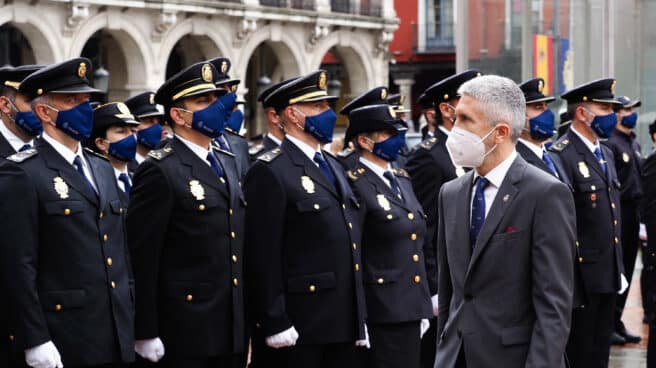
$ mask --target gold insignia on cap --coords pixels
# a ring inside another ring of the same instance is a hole
[[[616,82],[615,80],[614,80],[611,85],[610,90],[611,93],[614,93],[615,92]]]
[[[77,73],[80,78],[84,78],[86,75],[87,68],[86,63],[82,62],[79,65],[77,72]]]
[[[388,106],[388,108],[390,115],[391,116],[395,118],[397,117],[396,112],[392,106]]]
[[[583,96],[582,99],[582,101],[586,102],[588,99],[588,97],[587,96]]]
[[[589,169],[586,163],[582,161],[581,161],[579,162],[578,163],[578,167],[579,171],[584,178],[589,178],[590,176],[590,174]]]
[[[116,105],[120,113],[126,115],[131,115],[131,111],[129,109],[124,103],[120,102],[119,101]]]
[[[304,189],[307,193],[311,194],[315,193],[315,187],[314,183],[310,177],[306,176],[301,176],[301,184]]]
[[[391,210],[391,206],[389,201],[387,199],[383,194],[377,194],[376,198],[377,198],[378,203],[385,211],[389,211]]]
[[[149,103],[152,105],[156,104],[155,103],[155,96],[152,92],[149,97]]]
[[[380,95],[381,100],[385,100],[387,97],[387,95],[388,93],[386,88],[383,88],[381,91],[381,97]]]
[[[325,73],[323,72],[322,72],[319,77],[318,84],[318,88],[322,90],[325,90],[327,85],[327,78]]]
[[[538,91],[539,93],[543,93],[544,88],[544,84],[543,80],[538,80]]]
[[[42,95],[43,93],[43,89],[39,88],[40,89],[36,89],[38,90],[36,91],[38,95]]]
[[[227,61],[222,61],[221,66],[221,73],[224,74],[226,73],[228,69],[228,65]]]
[[[625,163],[628,163],[630,159],[630,156],[625,152],[622,153],[622,158]]]
[[[67,183],[60,177],[55,177],[53,180],[54,184],[54,188],[57,193],[60,197],[62,199],[66,199],[69,197],[68,193],[69,189]]]
[[[212,70],[210,64],[204,64],[202,67],[201,71],[201,75],[202,79],[206,82],[210,82],[213,81],[213,77]]]
[[[449,94],[444,94],[443,98],[444,100],[448,100],[449,98]]]
[[[193,196],[198,200],[202,200],[205,199],[205,193],[204,189],[198,180],[191,180],[189,183],[190,191]]]
[[[231,86],[231,90],[233,93],[237,91],[238,87],[238,86],[239,85],[235,84]]]

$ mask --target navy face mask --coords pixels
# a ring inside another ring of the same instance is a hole
[[[638,113],[634,112],[631,114],[623,117],[621,121],[621,124],[625,127],[630,129],[634,129],[637,123],[638,117]]]
[[[211,138],[219,137],[223,132],[225,124],[226,115],[234,106],[234,102],[236,99],[236,95],[232,94],[226,94],[207,107],[201,110],[193,112],[191,128]],[[188,112],[188,110],[182,110]]]
[[[137,139],[132,133],[130,135],[118,141],[110,143],[108,151],[109,155],[121,161],[127,162],[131,161],[135,159],[137,143]]]
[[[617,122],[617,117],[615,113],[611,113],[606,115],[600,115],[602,116],[595,115],[591,112],[585,108],[586,111],[594,116],[594,118],[590,126],[595,132],[599,138],[606,139],[610,137],[612,133]]]
[[[555,117],[552,111],[547,109],[536,117],[529,119],[529,125],[530,133],[531,137],[537,140],[542,141],[552,137],[555,127]]]
[[[51,109],[58,112],[57,118],[55,123],[56,127],[72,138],[79,141],[84,141],[90,137],[93,125],[93,109],[88,101],[67,110],[58,110],[51,106],[46,105]]]
[[[226,127],[232,130],[233,132],[238,133],[241,129],[244,118],[244,114],[241,110],[237,109],[231,113],[226,125]]]
[[[322,144],[332,143],[333,132],[337,118],[335,113],[331,108],[319,114],[311,116],[305,116],[305,124],[304,131],[312,136]]]
[[[137,139],[138,143],[150,149],[155,149],[160,142],[163,129],[160,124],[155,124],[145,129],[139,130],[137,133]]]
[[[396,160],[401,149],[405,144],[405,131],[401,131],[383,141],[375,143],[373,147],[373,153],[377,156],[388,162],[392,162]]]

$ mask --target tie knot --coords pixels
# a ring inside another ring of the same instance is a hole
[[[476,187],[477,191],[481,191],[485,189],[489,184],[490,183],[489,180],[484,177],[479,176],[476,181]]]
[[[124,180],[129,180],[129,178],[127,174],[126,173],[122,173],[119,175],[119,179]]]
[[[81,156],[76,156],[74,159],[73,163],[79,168],[81,169],[83,166],[82,161],[80,157]]]
[[[393,181],[395,179],[393,173],[390,171],[385,171],[383,175],[384,177],[390,181]]]
[[[22,152],[27,150],[31,148],[32,148],[30,144],[26,144],[22,146],[19,150],[19,152]]]
[[[322,163],[326,161],[325,160],[323,156],[320,152],[316,152],[314,156],[313,160],[318,163]]]

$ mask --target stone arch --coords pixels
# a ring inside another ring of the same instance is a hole
[[[35,64],[49,64],[63,60],[62,47],[60,47],[60,41],[57,37],[58,33],[49,23],[45,22],[43,18],[38,17],[38,12],[34,11],[33,7],[30,7],[25,4],[13,4],[0,7],[0,25],[8,24],[19,30],[29,42],[34,54]]]

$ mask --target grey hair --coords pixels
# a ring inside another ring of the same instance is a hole
[[[41,104],[49,105],[51,104],[51,100],[48,95],[44,95],[36,97],[34,99],[30,101],[30,106],[33,112],[35,109],[36,105]]]
[[[458,93],[473,98],[481,104],[480,110],[484,115],[490,126],[495,126],[501,122],[505,122],[509,124],[511,129],[511,137],[512,141],[516,141],[519,137],[521,132],[525,127],[526,115],[526,102],[522,91],[513,81],[505,77],[493,75],[486,75],[469,80],[459,88]]]

